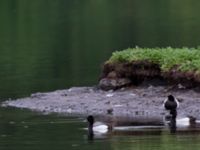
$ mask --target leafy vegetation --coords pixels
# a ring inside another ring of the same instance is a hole
[[[108,63],[124,62],[143,61],[147,61],[159,64],[162,71],[168,71],[171,69],[175,68],[180,71],[185,72],[189,71],[196,72],[200,72],[200,50],[198,47],[197,49],[191,48],[170,48],[172,47],[164,48],[141,48],[135,47],[137,48],[131,48],[125,49],[127,50],[113,52],[112,56],[111,57],[108,61]]]

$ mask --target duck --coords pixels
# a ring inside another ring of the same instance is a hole
[[[176,119],[177,113],[176,109],[179,107],[179,103],[177,99],[172,95],[168,95],[168,98],[164,100],[164,103],[163,104],[165,109],[170,111],[170,113],[174,119],[175,117]]]
[[[88,130],[89,134],[95,134],[93,133],[99,134],[103,134],[108,132],[109,130],[109,129],[108,125],[104,124],[101,122],[95,122],[95,120],[93,116],[91,115],[90,114],[87,118],[88,124]]]
[[[177,108],[179,107],[179,103],[177,99],[172,95],[168,95],[168,98],[164,100],[164,106],[166,110],[178,109]]]

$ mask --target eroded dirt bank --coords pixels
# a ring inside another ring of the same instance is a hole
[[[58,90],[53,92],[45,93],[39,93],[33,94],[29,97],[13,100],[6,101],[1,104],[5,107],[9,106],[21,108],[25,108],[37,111],[48,113],[61,113],[75,115],[80,114],[84,116],[91,114],[101,116],[107,116],[107,118],[132,118],[132,120],[140,118],[140,120],[157,122],[161,121],[166,112],[163,108],[162,104],[167,95],[172,94],[176,96],[180,101],[180,106],[178,110],[178,117],[187,116],[193,116],[198,119],[200,119],[199,113],[200,111],[200,93],[196,92],[193,90],[183,89],[175,90],[165,86],[152,86],[151,85],[144,87],[124,88],[114,91],[104,91],[99,89],[95,87],[74,87],[69,89],[63,90]]]
[[[192,88],[199,87],[200,85],[200,76],[198,75],[198,71],[182,71],[178,70],[178,66],[173,67],[167,71],[162,70],[160,65],[149,61],[141,61],[110,63],[105,63],[102,67],[102,72],[100,78],[99,86],[103,89],[105,90],[116,89],[132,85],[136,85],[137,86],[142,84],[147,81],[154,79],[158,79],[163,82],[162,83],[162,84],[169,85],[176,85],[180,84],[187,88]],[[158,83],[156,82],[152,82],[152,84]]]

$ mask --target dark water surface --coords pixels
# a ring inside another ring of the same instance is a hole
[[[92,141],[88,140],[87,135],[87,131],[83,129],[88,125],[83,118],[67,117],[55,115],[42,115],[28,111],[5,108],[0,108],[0,149],[7,150],[32,150],[30,149],[39,150],[75,150],[73,149],[82,150],[117,150],[121,149],[126,150],[130,150],[134,149],[141,150],[188,150],[188,149],[193,150],[199,149],[200,143],[200,132],[193,133],[188,131],[186,132],[177,132],[177,134],[172,134],[166,129],[140,130],[141,131],[134,130],[127,132],[121,131],[115,132],[108,134],[97,136]]]
[[[8,98],[16,98],[25,96],[38,91],[49,91],[66,88],[72,86],[93,85],[97,83],[100,71],[100,66],[104,61],[108,59],[113,51],[137,46],[146,47],[164,47],[169,46],[176,47],[180,47],[184,46],[193,47],[200,45],[200,19],[199,14],[200,2],[195,0],[165,0],[161,1],[153,0],[122,0],[34,0],[30,1],[26,0],[0,0],[0,7],[0,86],[0,100],[4,100]]]

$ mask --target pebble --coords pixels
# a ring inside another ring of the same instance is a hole
[[[111,97],[115,94],[112,93],[110,94],[106,94],[106,97]]]
[[[71,108],[67,109],[66,113],[67,112],[68,113],[72,113],[72,109]]]

